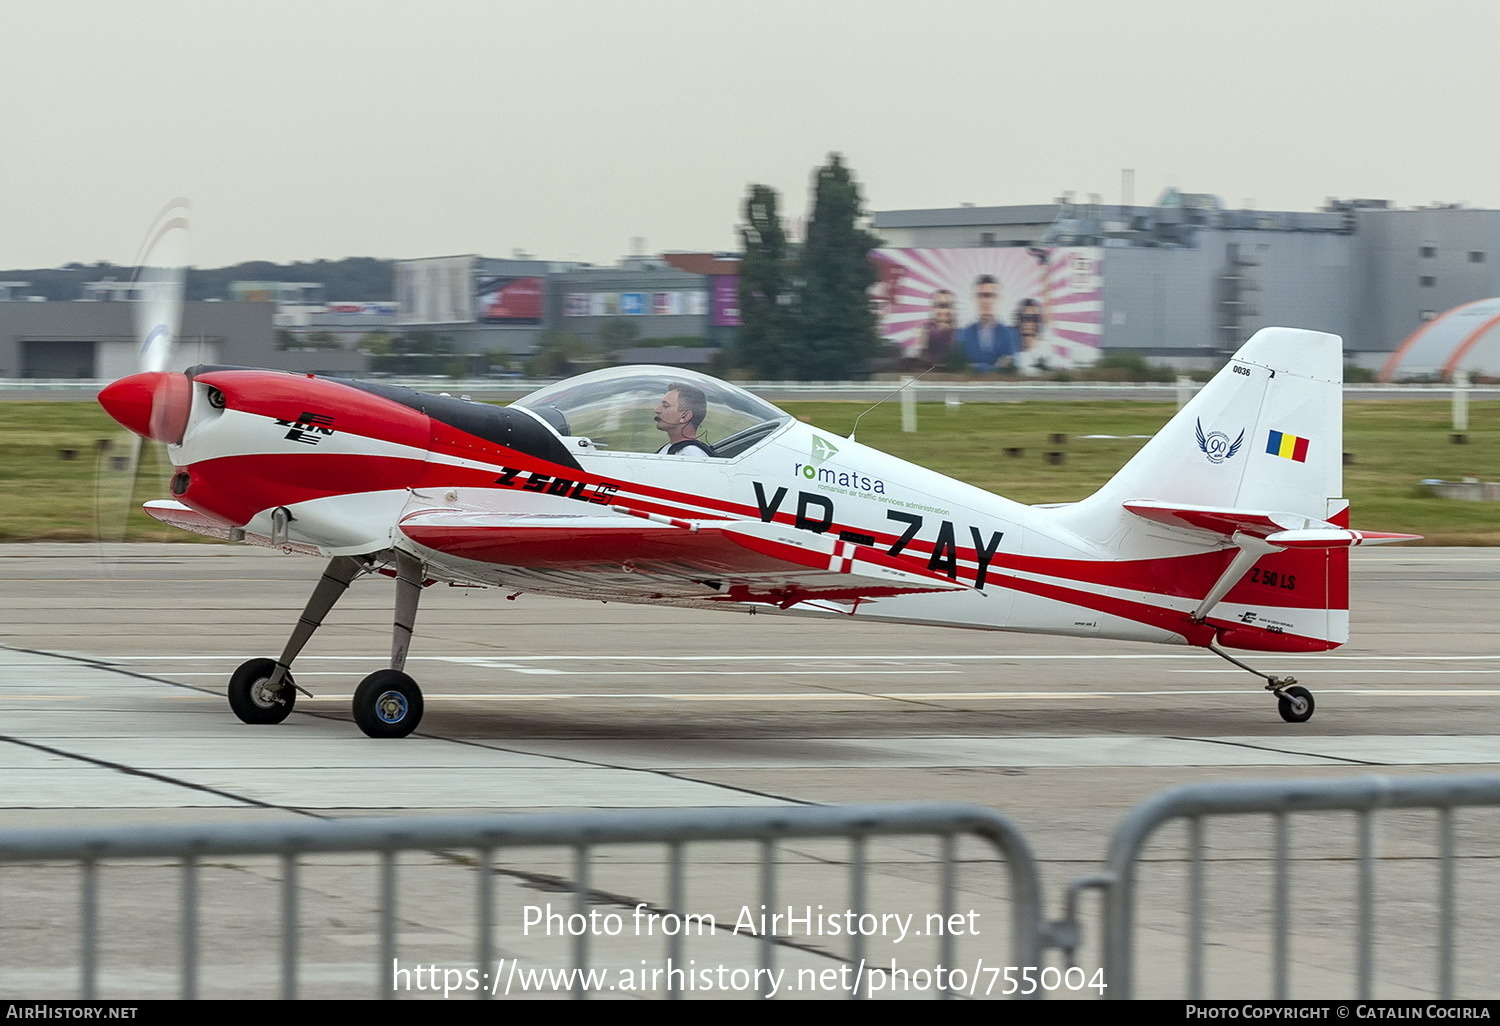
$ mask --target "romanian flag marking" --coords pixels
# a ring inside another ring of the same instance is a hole
[[[1271,455],[1291,459],[1297,462],[1305,462],[1310,439],[1272,430],[1269,434],[1266,452]]]

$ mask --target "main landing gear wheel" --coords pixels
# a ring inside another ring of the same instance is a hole
[[[1279,714],[1284,721],[1291,723],[1306,722],[1313,715],[1315,704],[1312,694],[1305,688],[1300,686],[1289,686],[1277,692]]]
[[[424,705],[420,689],[414,680],[403,672],[392,669],[383,669],[370,674],[358,686],[353,699],[353,712],[356,723],[367,736],[379,738],[406,737],[416,729],[423,715]]]
[[[275,724],[284,721],[293,709],[297,690],[290,672],[284,675],[279,689],[274,691],[267,687],[275,669],[275,661],[268,658],[251,659],[238,667],[231,677],[228,687],[228,699],[232,710],[241,721],[252,724]]]

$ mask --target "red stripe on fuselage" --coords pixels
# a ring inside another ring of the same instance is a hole
[[[419,487],[427,465],[424,460],[405,457],[309,452],[277,454],[248,454],[197,461],[188,468],[189,488],[177,497],[188,506],[223,518],[242,526],[262,510],[336,496]],[[494,478],[486,472],[473,472],[486,485]]]
[[[1202,634],[1211,641],[1213,630],[1192,624],[1186,614],[1126,599],[1103,596],[1059,584],[1035,582],[1000,572],[1005,569],[1060,578],[1081,585],[1094,585],[1195,600],[1205,595],[1236,554],[1236,550],[1218,550],[1172,557],[1131,560],[1089,560],[996,553],[989,566],[986,583],[1037,594],[1161,627],[1194,638]],[[1230,591],[1223,601],[1269,607],[1316,610],[1348,608],[1347,573],[1338,572],[1337,559],[1347,560],[1347,552],[1306,551],[1268,554]],[[931,572],[928,564],[936,540],[915,539],[893,558],[912,570]],[[672,500],[710,505],[703,497],[621,482],[621,495],[648,493]],[[638,499],[628,506],[669,516],[699,517],[703,514],[672,504]],[[878,540],[876,551],[887,552],[899,535],[866,530]],[[956,546],[957,558],[977,564],[977,553],[972,547]],[[1308,639],[1295,650],[1318,650],[1318,646],[1333,647],[1320,639]],[[959,566],[957,580],[973,582],[978,570]],[[777,512],[772,521],[794,526],[793,514]],[[1295,635],[1266,635],[1294,644]],[[851,529],[851,525],[833,524],[829,532]]]
[[[1002,567],[1089,584],[1196,599],[1206,594],[1235,556],[1237,550],[1225,549],[1171,557],[1133,560],[1099,560],[1035,557],[997,552],[990,563],[989,574]],[[1327,554],[1321,551],[1270,553],[1232,589],[1223,601],[1307,609],[1348,609],[1347,575],[1326,564]],[[699,517],[703,514],[670,503],[690,502],[707,507],[717,506],[758,516],[757,509],[666,489],[621,482],[621,492],[660,498],[667,502],[639,501],[637,507],[670,516]],[[936,539],[916,537],[895,558],[925,569],[936,547]],[[835,523],[828,531],[852,530],[874,536],[878,551],[889,552],[901,535],[861,526]],[[979,555],[973,547],[958,544],[954,550],[959,560],[977,565]],[[777,510],[770,521],[795,527],[795,515]],[[977,566],[958,568],[958,580],[976,581]]]

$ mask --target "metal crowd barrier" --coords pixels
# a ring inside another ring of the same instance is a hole
[[[1070,909],[1079,890],[1093,888],[1105,892],[1104,965],[1111,1000],[1134,997],[1138,861],[1148,840],[1162,826],[1177,819],[1187,821],[1187,968],[1189,1000],[1204,996],[1204,838],[1206,819],[1260,813],[1270,815],[1273,874],[1268,899],[1271,916],[1273,997],[1285,1000],[1289,987],[1289,905],[1296,886],[1289,865],[1290,817],[1306,813],[1344,811],[1355,814],[1356,912],[1355,963],[1358,998],[1371,998],[1374,979],[1374,897],[1376,877],[1375,820],[1380,810],[1434,810],[1439,878],[1434,899],[1438,917],[1436,984],[1441,998],[1454,997],[1455,870],[1454,809],[1500,805],[1500,776],[1368,777],[1341,780],[1189,785],[1157,794],[1138,805],[1117,828],[1109,846],[1108,872],[1074,882],[1069,894]],[[1401,966],[1407,972],[1421,971],[1412,959]]]
[[[999,856],[1010,879],[1012,960],[1024,965],[1039,965],[1041,900],[1037,868],[1025,839],[1003,816],[975,805],[926,804],[756,809],[701,809],[448,817],[318,820],[270,824],[217,824],[12,830],[0,832],[0,864],[63,861],[81,865],[80,997],[98,999],[100,894],[100,864],[132,858],[180,858],[180,996],[199,996],[199,869],[206,861],[223,856],[280,855],[281,998],[297,998],[299,975],[299,859],[313,853],[374,852],[380,856],[378,997],[395,996],[389,975],[397,960],[397,853],[464,850],[476,852],[474,954],[479,966],[495,965],[494,858],[507,849],[563,846],[571,849],[573,912],[587,915],[590,904],[603,898],[591,891],[590,876],[595,849],[610,845],[658,843],[668,847],[667,907],[682,911],[685,868],[690,846],[704,842],[751,841],[759,842],[759,901],[768,908],[777,904],[777,843],[793,839],[848,839],[851,912],[861,913],[867,895],[866,843],[875,837],[925,835],[941,840],[936,905],[945,916],[954,912],[959,863],[954,852],[961,835],[979,839]],[[573,937],[573,964],[583,969],[590,965],[590,935],[585,930]],[[762,968],[769,971],[776,957],[777,937],[761,933],[758,945]],[[665,938],[666,956],[683,965],[681,932]],[[953,964],[953,936],[946,933],[939,939],[941,963]],[[864,958],[862,934],[850,937],[852,962]],[[581,974],[574,974],[573,996],[582,998]]]
[[[474,957],[478,966],[495,965],[495,858],[513,849],[561,847],[573,852],[567,872],[574,916],[619,899],[591,887],[596,851],[618,845],[661,844],[667,848],[666,911],[685,913],[685,880],[691,846],[714,842],[755,842],[758,847],[757,899],[765,909],[777,907],[779,845],[794,839],[847,840],[847,857],[827,860],[848,871],[850,912],[861,914],[869,908],[867,846],[873,838],[923,835],[939,839],[935,906],[946,921],[957,909],[960,838],[974,838],[997,856],[1008,879],[1010,950],[1005,962],[1040,967],[1045,950],[1061,949],[1070,965],[1083,937],[1077,910],[1080,894],[1094,889],[1104,894],[1101,954],[1109,999],[1135,997],[1140,865],[1148,842],[1168,823],[1185,822],[1187,997],[1203,997],[1205,953],[1205,832],[1218,817],[1269,815],[1269,911],[1273,997],[1289,996],[1290,905],[1297,886],[1291,864],[1291,817],[1343,811],[1354,814],[1354,952],[1357,998],[1371,998],[1375,973],[1376,817],[1387,810],[1430,810],[1434,813],[1438,875],[1432,902],[1437,918],[1435,988],[1445,1000],[1454,997],[1457,874],[1454,812],[1465,807],[1500,806],[1500,776],[1368,777],[1354,779],[1189,785],[1156,794],[1131,810],[1111,838],[1105,871],[1075,880],[1068,889],[1064,919],[1045,923],[1038,867],[1026,839],[1005,817],[984,808],[957,803],[744,809],[711,809],[300,821],[291,823],[12,830],[0,832],[0,864],[63,862],[81,866],[79,991],[84,1000],[99,998],[100,865],[119,860],[160,857],[180,860],[180,995],[187,999],[199,995],[200,867],[219,856],[280,856],[280,997],[296,998],[299,990],[299,869],[307,855],[356,851],[379,856],[377,995],[393,997],[389,972],[397,960],[398,853],[474,851]],[[761,932],[756,943],[762,972],[770,976],[782,938]],[[582,930],[570,937],[573,967],[591,966],[591,935]],[[683,933],[663,937],[667,963],[683,964]],[[953,934],[938,936],[937,964],[955,966]],[[865,964],[865,936],[850,934],[848,963]],[[1400,970],[1409,975],[1424,971],[1415,958],[1404,956]],[[579,972],[570,986],[574,997],[587,996]],[[977,860],[984,875],[996,871],[989,855]],[[941,996],[954,996],[953,988],[939,984]],[[871,996],[855,985],[849,996]],[[682,997],[680,984],[666,996]]]

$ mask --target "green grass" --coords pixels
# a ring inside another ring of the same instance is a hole
[[[111,467],[110,458],[128,454],[132,436],[109,419],[97,404],[89,402],[0,402],[0,539],[5,542],[40,540],[90,541],[96,538],[142,540],[189,540],[196,537],[161,524],[139,512],[141,502],[166,496],[169,473],[164,447],[143,442],[134,496],[128,475]],[[71,460],[63,458],[64,449],[77,453]]]
[[[1176,411],[1172,403],[1114,401],[975,403],[954,407],[918,404],[918,433],[902,433],[898,403],[886,403],[860,420],[859,441],[1023,503],[1067,502],[1082,499],[1104,483],[1144,444],[1144,439],[1084,439],[1090,434],[1123,435],[1156,433]],[[1470,403],[1469,444],[1459,446],[1449,441],[1451,408],[1447,401],[1389,400],[1345,403],[1344,447],[1354,462],[1344,468],[1344,491],[1352,506],[1354,528],[1424,534],[1428,544],[1500,545],[1500,503],[1472,503],[1435,498],[1420,491],[1416,483],[1424,478],[1500,480],[1500,403]],[[850,402],[782,403],[788,411],[834,433],[846,434],[865,405]],[[1044,454],[1055,449],[1067,453],[1063,466],[1047,465]],[[1054,432],[1069,436],[1062,446],[1047,441]],[[1006,448],[1021,448],[1021,456],[1006,457]]]
[[[1172,403],[1117,402],[1033,402],[918,405],[918,433],[902,433],[899,403],[885,403],[860,420],[859,441],[1026,504],[1080,500],[1109,478],[1144,442],[1140,439],[1084,439],[1085,434],[1152,435],[1174,414]],[[1419,492],[1417,482],[1424,478],[1500,480],[1500,403],[1470,403],[1470,444],[1451,444],[1448,402],[1390,400],[1345,403],[1345,449],[1355,461],[1345,469],[1345,495],[1352,501],[1354,527],[1424,534],[1430,544],[1500,545],[1500,503],[1472,503],[1438,499]],[[109,439],[117,454],[128,437],[92,402],[0,402],[0,541],[91,540],[99,536],[95,513],[99,441]],[[140,501],[167,495],[168,468],[162,446],[145,445],[135,496],[128,499],[122,473],[104,470],[105,537],[120,536],[122,509],[131,508],[127,537],[133,540],[188,540],[197,537],[156,523],[138,512]],[[867,404],[840,402],[782,403],[792,413],[836,435],[845,435]],[[1067,453],[1063,466],[1047,465],[1044,454],[1054,449]],[[1054,432],[1069,436],[1062,446],[1047,441]],[[73,461],[59,457],[64,448],[78,451]],[[1007,447],[1024,450],[1020,456],[1005,456]]]

